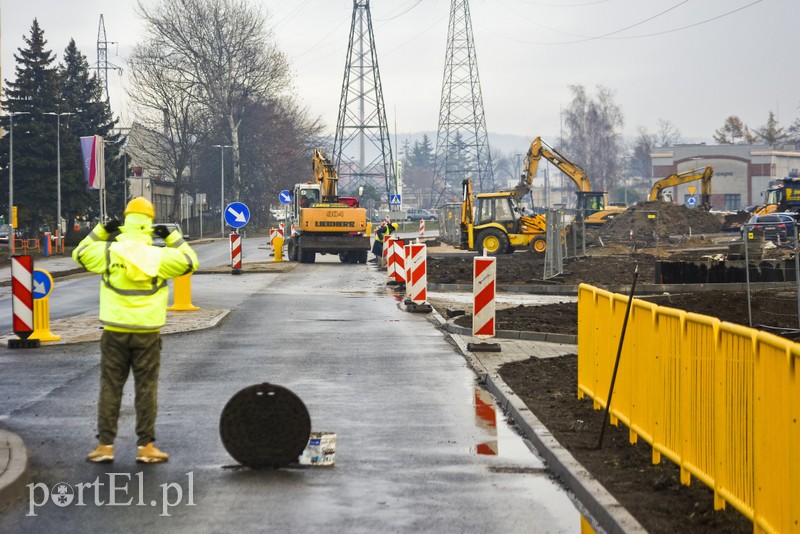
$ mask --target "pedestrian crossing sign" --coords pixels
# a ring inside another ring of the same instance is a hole
[[[399,194],[391,194],[389,200],[390,205],[401,205],[401,195]]]

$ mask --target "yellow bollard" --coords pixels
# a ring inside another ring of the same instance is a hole
[[[275,237],[273,238],[272,243],[274,253],[274,257],[273,262],[283,262],[282,256],[284,240],[280,233],[276,233]]]
[[[57,341],[61,339],[61,336],[53,334],[50,329],[49,297],[45,296],[46,297],[34,299],[34,330],[29,337],[29,339],[36,339],[42,341]]]
[[[173,294],[174,300],[173,305],[166,309],[170,311],[195,311],[201,309],[193,305],[191,301],[191,280],[192,272],[174,279]]]

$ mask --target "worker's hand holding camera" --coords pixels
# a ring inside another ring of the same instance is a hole
[[[165,239],[170,233],[170,231],[166,226],[162,225],[157,225],[153,227],[153,234],[158,237]]]
[[[111,234],[118,231],[121,225],[120,221],[116,220],[111,220],[103,224],[104,227],[106,231],[110,234]]]

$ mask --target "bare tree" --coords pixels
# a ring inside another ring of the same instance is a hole
[[[137,45],[128,61],[132,78],[137,80],[137,86],[128,93],[134,108],[136,121],[143,128],[134,130],[131,140],[132,149],[140,160],[139,165],[155,170],[160,175],[173,181],[176,189],[175,202],[171,212],[175,213],[182,194],[190,189],[191,167],[197,148],[205,143],[210,129],[210,121],[205,107],[198,104],[195,91],[200,90],[183,75],[183,71],[174,64],[177,58],[167,52],[157,44]]]
[[[644,126],[637,127],[637,137],[634,144],[632,154],[628,168],[629,173],[629,177],[639,179],[648,182],[652,176],[652,161],[651,154],[654,147],[657,143],[655,135],[650,134]]]
[[[288,64],[285,57],[278,49],[271,31],[267,29],[267,16],[258,8],[253,8],[244,0],[163,0],[156,6],[149,8],[140,0],[137,7],[140,15],[145,21],[149,39],[159,44],[167,55],[175,60],[170,65],[181,70],[182,77],[202,89],[202,103],[208,107],[209,111],[226,125],[232,149],[234,198],[239,199],[242,186],[239,129],[249,103],[261,104],[278,95],[286,88],[289,80]]]
[[[573,94],[573,100],[565,111],[565,126],[567,131],[565,155],[585,170],[593,188],[599,190],[610,190],[615,184],[620,174],[624,146],[620,131],[623,125],[623,116],[620,107],[614,103],[612,91],[598,85],[595,98],[588,97],[583,86],[575,85],[569,87]]]
[[[681,142],[681,134],[678,128],[671,121],[664,119],[659,119],[657,125],[657,133],[655,137],[655,144],[659,146],[666,147],[673,146]]]
[[[756,138],[738,116],[732,115],[727,118],[721,128],[715,131],[713,137],[719,144],[735,144],[737,139],[742,139],[747,143],[751,144],[756,142]]]

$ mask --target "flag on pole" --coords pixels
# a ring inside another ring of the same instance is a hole
[[[83,161],[84,177],[89,189],[102,189],[104,185],[104,151],[103,136],[89,136],[81,137],[81,146]]]

